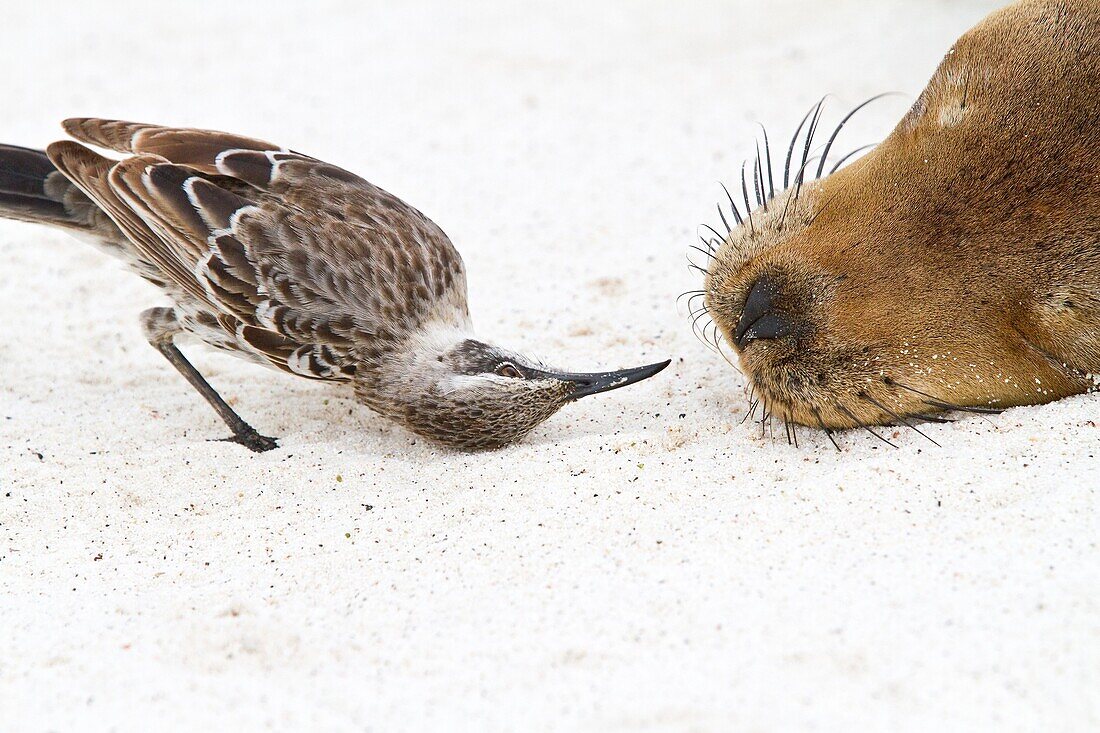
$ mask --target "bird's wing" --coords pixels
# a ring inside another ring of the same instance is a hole
[[[120,229],[132,248],[131,259],[138,263],[145,277],[171,292],[190,295],[202,300],[206,297],[203,290],[188,274],[188,268],[173,258],[169,258],[158,238],[141,219],[118,197],[109,184],[108,177],[116,161],[103,157],[74,142],[64,141],[50,144],[46,153],[56,168],[103,210]]]
[[[222,133],[91,119],[66,120],[66,131],[85,142],[134,155],[120,162],[108,161],[72,142],[51,145],[51,158],[99,159],[85,165],[95,180],[83,180],[74,166],[61,169],[105,209],[135,243],[179,288],[240,322],[239,335],[274,360],[308,376],[340,377],[337,362],[371,360],[429,320],[465,321],[465,278],[461,258],[438,226],[396,197],[335,166],[259,141]],[[301,353],[287,356],[293,344],[301,345]]]

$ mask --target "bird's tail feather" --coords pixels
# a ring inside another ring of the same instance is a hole
[[[95,245],[103,251],[121,259],[147,279],[157,282],[153,268],[138,255],[126,237],[105,211],[75,184],[51,161],[46,152],[17,146],[0,144],[0,218],[4,218],[49,225],[63,229]]]
[[[76,230],[92,230],[100,223],[95,215],[95,205],[58,171],[43,151],[9,145],[0,144],[0,217],[45,224]]]

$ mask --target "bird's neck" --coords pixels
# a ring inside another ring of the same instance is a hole
[[[404,408],[435,388],[448,372],[443,357],[459,344],[473,337],[472,328],[467,324],[459,325],[436,322],[420,329],[399,345],[389,351],[370,369],[360,370],[355,379],[355,391],[359,400],[376,411],[400,420]]]

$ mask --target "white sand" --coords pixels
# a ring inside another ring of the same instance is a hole
[[[465,255],[480,334],[574,368],[621,367],[675,356],[674,367],[643,385],[571,406],[514,449],[474,456],[445,452],[383,422],[342,394],[196,349],[193,359],[256,427],[282,438],[282,450],[261,456],[218,441],[225,427],[140,336],[136,313],[162,301],[147,286],[82,243],[42,228],[0,224],[0,708],[4,730],[534,730],[595,731],[1095,729],[1100,723],[1100,512],[1097,500],[1098,396],[928,428],[942,449],[904,431],[896,451],[852,432],[838,454],[821,435],[803,430],[798,450],[745,424],[743,379],[693,338],[674,296],[700,283],[683,262],[698,221],[713,221],[718,179],[731,181],[762,120],[782,139],[821,92],[837,94],[832,114],[884,89],[918,93],[951,41],[994,5],[986,1],[792,2],[681,7],[675,1],[590,8],[329,3],[291,11],[234,3],[34,4],[4,7],[2,140],[41,146],[57,136],[59,118],[91,114],[228,129],[264,137],[342,164],[415,203],[445,228]],[[849,148],[884,135],[908,104],[905,99],[874,106],[845,139]]]

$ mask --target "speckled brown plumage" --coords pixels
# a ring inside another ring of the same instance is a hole
[[[521,356],[472,340],[462,259],[443,231],[423,214],[391,194],[338,167],[263,141],[225,133],[87,118],[66,119],[63,127],[76,141],[55,142],[43,152],[8,146],[0,147],[0,215],[57,225],[91,239],[170,295],[174,306],[149,309],[142,314],[146,336],[214,407],[234,431],[234,439],[257,451],[276,446],[240,419],[177,350],[172,340],[185,332],[210,345],[301,377],[351,384],[362,403],[428,437],[465,449],[496,447],[518,439],[575,397],[627,384],[659,371],[663,365],[607,374],[568,374],[549,371]],[[103,157],[81,142],[129,155],[120,161]]]

